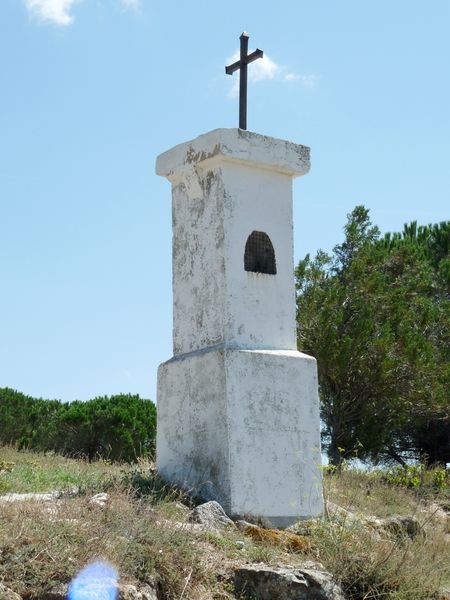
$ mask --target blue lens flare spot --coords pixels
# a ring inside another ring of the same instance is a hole
[[[83,568],[77,576],[72,581],[69,587],[68,600],[116,600],[117,594],[117,584],[118,576],[116,570],[108,563],[99,561],[90,564]]]

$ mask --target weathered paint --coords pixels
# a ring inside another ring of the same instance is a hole
[[[296,351],[295,304],[292,222],[292,178],[309,170],[309,148],[235,129],[220,129],[178,146],[157,158],[157,172],[172,181],[173,236],[174,358],[160,366],[158,378],[157,466],[163,476],[189,488],[195,487],[203,497],[218,500],[231,514],[258,516],[275,525],[284,525],[300,517],[318,516],[323,510],[320,462],[320,438],[316,367],[315,360]],[[266,232],[274,246],[277,270],[276,275],[247,272],[244,268],[244,252],[247,239],[253,230]]]
[[[310,163],[310,149],[305,146],[239,129],[216,129],[198,137],[191,141],[178,145],[157,157],[156,168],[157,174],[166,177],[172,181],[176,181],[190,167],[212,161],[219,156],[222,161],[241,161],[259,168],[266,168],[272,171],[278,171],[294,176],[304,175],[309,171]]]

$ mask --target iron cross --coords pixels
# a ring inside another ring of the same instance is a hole
[[[259,58],[263,58],[263,50],[257,49],[252,53],[248,55],[248,45],[249,35],[245,32],[243,32],[240,37],[240,60],[230,65],[225,67],[226,74],[232,75],[236,70],[240,69],[239,103],[239,128],[246,130],[247,128],[247,68],[248,64]]]

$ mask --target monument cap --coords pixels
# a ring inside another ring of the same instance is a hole
[[[310,170],[310,149],[306,146],[236,128],[221,128],[213,130],[190,141],[180,144],[158,156],[156,163],[156,173],[169,179],[173,178],[196,165],[220,159],[235,162],[244,162],[248,165],[280,172],[293,177],[304,175]]]

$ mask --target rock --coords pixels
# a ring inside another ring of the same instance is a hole
[[[49,502],[54,502],[59,499],[65,497],[69,497],[77,495],[79,492],[79,488],[74,487],[66,490],[61,490],[44,493],[11,493],[1,496],[0,497],[0,503],[4,503],[26,501]]]
[[[42,596],[41,596],[40,600],[66,600],[68,593],[68,588],[69,588],[68,584],[60,583],[54,586]]]
[[[315,526],[320,523],[321,519],[304,519],[306,520],[299,521],[288,527],[284,530],[295,534],[303,536],[310,536]]]
[[[364,519],[364,524],[370,528],[376,530],[382,529],[384,520],[378,517],[373,516],[369,516]]]
[[[300,535],[294,530],[292,526],[285,529],[275,529],[260,527],[249,522],[240,520],[235,523],[238,529],[253,539],[258,542],[268,542],[279,546],[283,546],[291,550],[297,550],[302,551],[311,549],[311,540],[304,535]]]
[[[416,517],[410,516],[393,516],[382,519],[378,519],[370,522],[371,526],[376,530],[381,530],[393,534],[398,537],[404,537],[409,536],[412,540],[424,531]]]
[[[240,567],[235,571],[234,582],[235,589],[238,594],[245,594],[257,600],[345,600],[342,590],[333,580],[328,572],[321,570],[301,567],[293,569],[281,568],[274,568],[263,565]],[[308,567],[313,566],[309,562]]]
[[[128,584],[120,584],[118,591],[118,596],[117,600],[158,600],[157,594],[154,588],[148,585],[145,585],[137,589],[136,586]]]
[[[104,508],[109,499],[109,495],[106,493],[98,493],[90,498],[89,500],[89,504],[97,506],[101,508]]]
[[[176,522],[169,520],[155,522],[169,529],[176,529],[184,531],[187,531],[191,533],[200,533],[205,532],[205,526],[197,523],[187,522]]]
[[[434,502],[425,508],[421,510],[422,517],[425,517],[425,525],[429,524],[433,525],[437,523],[443,527],[445,527],[450,521],[450,515],[443,507],[443,506],[436,502]]]
[[[10,589],[0,582],[0,600],[22,600],[21,596],[15,592]]]
[[[441,588],[438,593],[437,600],[450,600],[450,587],[444,587],[446,588]]]
[[[222,529],[228,527],[234,527],[233,521],[228,517],[220,504],[215,501],[209,501],[194,508],[191,512],[188,518],[189,522],[203,525],[204,528],[214,530]]]
[[[55,502],[60,496],[59,492],[49,492],[47,493],[11,493],[1,496],[0,497],[0,503],[5,503],[25,501],[50,502]]]
[[[354,526],[361,525],[370,528],[376,536],[381,533],[385,533],[399,537],[409,536],[412,540],[418,535],[424,533],[422,526],[416,517],[412,516],[395,516],[384,518],[380,518],[373,516],[365,517],[357,515],[327,500],[327,515],[330,520],[336,521],[343,526]]]
[[[255,525],[248,524],[243,530],[246,535],[250,537],[255,541],[270,543],[274,545],[281,546],[292,551],[306,551],[310,549],[312,545],[311,539],[307,537],[298,535],[289,531],[283,530],[262,528]]]
[[[119,584],[117,591],[117,600],[158,600],[157,594],[154,588],[147,584],[138,588],[134,585],[126,584]],[[41,600],[66,600],[68,595],[69,585],[60,583],[56,585],[41,598]],[[21,598],[9,597],[2,598],[0,586],[0,600],[21,600]]]
[[[303,562],[302,563],[302,569],[306,569],[316,571],[326,572],[326,570],[322,563],[316,561],[308,560]],[[290,567],[293,568],[295,567]]]
[[[252,527],[253,525],[253,524],[247,521],[243,520],[237,520],[236,522],[235,520],[235,525],[239,530],[244,531],[248,527]]]
[[[326,501],[326,515],[329,520],[335,520],[342,524],[348,524],[346,525],[354,524],[360,522],[360,518],[352,512],[345,509],[330,501]]]

